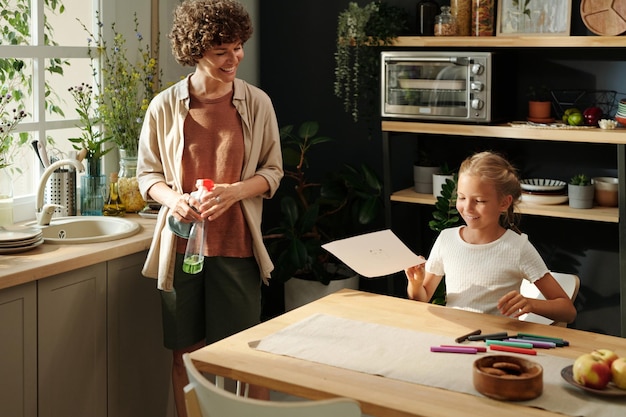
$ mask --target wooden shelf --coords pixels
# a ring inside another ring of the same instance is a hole
[[[446,123],[389,121],[382,121],[382,131],[412,133],[434,134],[479,137],[494,137],[506,139],[521,139],[555,141],[614,144],[626,144],[626,128],[619,128],[612,130],[607,130],[596,128],[564,129],[556,128],[545,128],[513,126],[507,124],[495,125],[462,124]]]
[[[619,222],[618,208],[602,207],[595,207],[591,209],[572,209],[567,204],[551,205],[544,205],[526,204],[522,202],[518,206],[522,215],[533,215],[573,219],[615,223]],[[421,194],[417,193],[411,188],[407,188],[391,194],[391,201],[429,205],[434,205],[436,200],[432,194]]]
[[[479,37],[428,37],[406,36],[398,37],[392,46],[399,47],[426,47],[430,48],[434,47],[445,48],[452,47],[473,48],[574,48],[596,47],[607,48],[626,48],[626,37],[622,36],[547,36],[501,36]]]

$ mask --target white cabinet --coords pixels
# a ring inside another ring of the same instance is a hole
[[[79,416],[84,417],[107,417],[106,369],[107,363],[106,340],[107,335],[106,324],[106,264],[101,263],[44,279],[38,281],[38,357],[39,417]]]
[[[0,291],[0,411],[3,416],[26,417],[37,417],[37,350],[36,341],[37,337],[36,306],[37,298],[35,282],[25,284]]]

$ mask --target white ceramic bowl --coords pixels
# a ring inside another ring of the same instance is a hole
[[[552,191],[561,190],[565,189],[566,182],[560,180],[552,179],[546,179],[533,178],[529,179],[522,179],[520,182],[522,189],[526,191]]]

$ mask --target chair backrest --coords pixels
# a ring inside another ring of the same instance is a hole
[[[238,396],[233,393],[217,387],[203,376],[194,365],[189,355],[184,353],[183,358],[189,380],[189,384],[185,388],[185,398],[188,417],[361,417],[361,410],[358,401],[346,398],[338,398],[313,401],[309,400],[297,401],[266,401]]]
[[[551,272],[552,275],[573,302],[575,300],[579,291],[580,284],[580,280],[578,276],[574,274]],[[520,288],[520,292],[524,297],[539,299],[546,299],[535,285],[526,280],[523,280]],[[565,327],[565,323],[555,322],[545,317],[530,312],[519,317],[520,320],[536,323],[556,325]]]

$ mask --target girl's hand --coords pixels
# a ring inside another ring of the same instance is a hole
[[[415,266],[410,267],[405,270],[405,274],[408,280],[410,285],[422,286],[425,276],[425,262]],[[421,255],[419,259],[424,259]]]
[[[519,317],[523,314],[532,312],[532,308],[531,301],[527,298],[523,296],[517,291],[511,291],[503,296],[498,302],[497,307],[502,315],[515,318]]]

